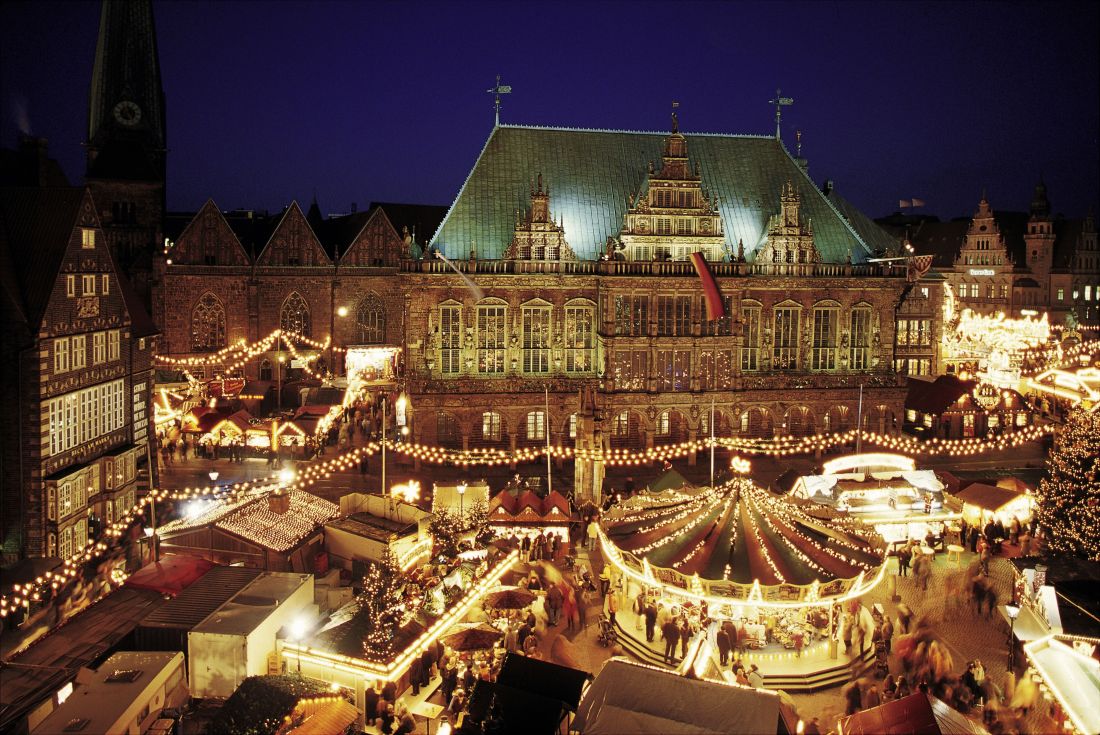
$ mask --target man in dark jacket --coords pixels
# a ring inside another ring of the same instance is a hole
[[[665,643],[665,651],[664,656],[667,663],[673,663],[676,649],[680,635],[680,630],[675,620],[671,616],[665,622],[662,627],[662,632]]]
[[[724,628],[719,628],[716,634],[716,644],[718,648],[720,656],[720,665],[724,668],[727,664],[730,651],[732,647],[728,634]]]
[[[547,593],[546,602],[549,621],[549,626],[556,626],[558,621],[559,614],[563,604],[563,595],[561,590],[557,584],[552,584]]]
[[[644,609],[644,613],[646,636],[648,642],[652,642],[654,639],[657,616],[657,609],[653,602],[649,602]]]
[[[423,679],[423,665],[421,656],[414,656],[409,669],[409,678],[412,689],[412,694],[414,697],[418,695]]]

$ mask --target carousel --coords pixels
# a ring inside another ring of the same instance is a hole
[[[871,528],[854,519],[818,520],[797,506],[741,478],[712,488],[684,486],[675,490],[640,494],[611,509],[601,518],[599,538],[606,558],[614,572],[613,587],[620,596],[620,638],[631,653],[652,663],[676,663],[662,657],[661,627],[670,618],[695,633],[702,632],[715,661],[719,658],[716,631],[725,630],[731,642],[731,656],[758,665],[769,688],[797,689],[831,685],[833,674],[846,678],[855,659],[872,659],[873,616],[860,600],[884,578],[885,541]],[[651,642],[646,613],[656,629]]]

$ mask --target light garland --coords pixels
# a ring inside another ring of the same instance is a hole
[[[458,603],[428,628],[393,660],[383,664],[332,652],[315,650],[299,642],[286,641],[283,645],[283,657],[295,661],[313,665],[327,671],[336,670],[366,679],[379,679],[386,682],[399,680],[411,663],[413,657],[418,656],[465,616],[494,586],[498,585],[504,574],[519,560],[519,551],[514,549],[476,582]]]

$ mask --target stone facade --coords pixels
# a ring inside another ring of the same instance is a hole
[[[14,435],[4,437],[5,455],[18,446],[21,455],[3,475],[4,518],[3,539],[5,562],[26,556],[69,556],[78,552],[92,536],[92,524],[114,518],[132,505],[138,472],[144,466],[151,425],[155,331],[129,285],[117,270],[89,190],[17,189],[4,192],[3,226],[7,229],[7,248],[35,250],[43,254],[34,269],[21,269],[23,311],[5,311],[4,365],[14,369],[15,398],[4,403],[2,422]],[[68,228],[42,226],[44,222],[68,222]],[[117,501],[120,494],[130,505]]]

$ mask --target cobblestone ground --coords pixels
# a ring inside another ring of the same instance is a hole
[[[967,660],[980,658],[989,679],[1003,689],[1006,679],[1008,648],[1007,643],[1008,629],[1000,615],[995,610],[992,617],[977,614],[974,609],[947,592],[945,582],[961,572],[956,565],[947,563],[945,555],[939,554],[933,566],[933,575],[927,592],[921,590],[911,577],[898,577],[899,603],[890,599],[888,579],[866,598],[866,604],[881,603],[890,615],[896,617],[897,605],[903,602],[913,611],[917,619],[926,616],[932,621],[935,632],[946,645],[954,660],[956,674],[964,673]],[[803,719],[818,716],[822,723],[834,723],[844,710],[841,686],[809,694],[795,694],[793,698]],[[1037,706],[1020,722],[1004,711],[1009,730],[1036,735],[1057,732],[1054,722],[1049,718],[1046,706]],[[996,585],[999,605],[1008,602],[1013,571],[1007,559],[996,557],[990,564],[990,576]],[[890,669],[893,675],[905,673],[896,656],[891,656]],[[963,553],[961,565],[962,571],[975,560],[976,554]],[[891,559],[892,568],[896,570],[896,563]]]

